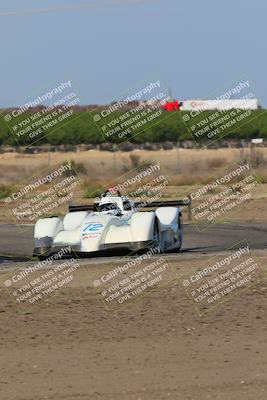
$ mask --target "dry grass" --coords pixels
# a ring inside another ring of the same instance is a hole
[[[129,153],[121,152],[114,153],[96,150],[92,150],[85,152],[71,153],[45,153],[29,155],[17,154],[12,153],[8,154],[0,154],[0,184],[6,192],[15,185],[22,185],[30,180],[32,176],[36,176],[40,175],[41,171],[47,172],[53,169],[53,167],[70,160],[74,161],[76,165],[82,173],[79,174],[83,182],[83,186],[96,189],[106,187],[115,180],[124,175],[126,171],[129,171],[140,166],[140,164],[160,163],[162,169],[169,177],[170,185],[182,190],[193,185],[210,181],[221,171],[226,170],[231,165],[246,161],[250,159],[256,167],[256,172],[259,178],[262,183],[267,183],[267,170],[265,165],[267,158],[267,149],[263,148],[251,151],[236,149],[179,149],[154,151],[138,150]]]
[[[95,150],[85,152],[71,153],[46,153],[27,155],[8,153],[0,155],[0,184],[5,185],[15,184],[25,180],[39,171],[59,164],[66,160],[74,160],[75,163],[82,164],[87,172],[87,179],[91,180],[98,179],[102,180],[105,179],[110,180],[124,174],[126,169],[129,170],[135,167],[135,162],[138,158],[138,163],[155,163],[159,162],[169,176],[179,177],[183,183],[187,179],[190,184],[192,180],[192,175],[197,175],[198,178],[211,175],[219,169],[226,167],[232,163],[246,159],[249,155],[249,151],[245,151],[241,158],[240,149],[205,149],[201,150],[193,149],[168,150],[154,151],[136,150],[130,153],[120,152],[114,153]],[[258,149],[256,159],[267,159],[267,149]],[[262,168],[262,163],[256,167]]]

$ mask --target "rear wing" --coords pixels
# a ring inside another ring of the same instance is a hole
[[[97,211],[97,208],[95,204],[89,204],[87,205],[69,205],[69,212],[88,211]]]
[[[188,220],[191,221],[192,219],[191,195],[183,199],[179,200],[152,201],[152,202],[147,201],[141,202],[137,202],[135,203],[136,207],[137,210],[138,208],[141,212],[144,209],[151,209],[165,207],[181,207],[185,206],[189,208],[187,208]]]
[[[141,210],[145,208],[171,207],[170,206],[174,207],[189,206],[191,205],[191,201],[190,197],[179,200],[174,200],[156,201],[152,201],[150,202],[149,200],[141,202],[135,202],[135,208]],[[86,211],[93,211],[97,212],[99,203],[93,203],[95,204],[81,205],[69,205],[69,212]]]
[[[148,201],[140,202],[135,202],[135,206],[138,208],[150,208],[167,207],[171,207],[169,206],[176,207],[187,206],[191,205],[191,200],[189,197],[181,200],[171,200],[155,201],[149,202],[149,199]]]

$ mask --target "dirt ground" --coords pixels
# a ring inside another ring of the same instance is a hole
[[[64,289],[55,298],[28,314],[20,314],[3,288],[0,293],[0,331],[1,361],[0,380],[1,400],[88,400],[160,400],[164,399],[187,400],[215,399],[220,400],[265,400],[267,396],[266,358],[267,346],[267,283],[264,277],[255,287],[247,289],[229,301],[219,305],[210,313],[201,317],[195,310],[178,280],[111,314],[103,306],[89,282],[91,277],[104,266],[96,263],[89,267],[84,260],[82,284]],[[189,271],[195,271],[200,259],[189,258],[180,261],[174,260],[173,265],[178,277]],[[261,251],[258,257],[266,270],[267,254]]]

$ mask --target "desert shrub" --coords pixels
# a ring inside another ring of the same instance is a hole
[[[266,183],[267,183],[267,171],[263,169],[259,169],[261,170],[257,170],[255,175],[258,182],[263,184]]]
[[[74,161],[75,160],[70,160],[72,168],[71,169],[64,172],[63,175],[66,176],[72,176],[74,171],[75,172],[78,174],[87,174],[87,170],[83,163],[79,163]],[[69,161],[63,161],[63,163],[61,164],[65,165],[69,163]]]
[[[172,177],[169,180],[169,182],[167,186],[180,186],[195,185],[200,183],[198,182],[202,182],[204,177],[203,175],[195,174],[183,173],[183,174]]]
[[[248,162],[253,168],[259,168],[263,167],[267,165],[267,161],[264,154],[259,150],[261,149],[254,148],[252,147],[249,151],[245,152],[244,150],[240,150],[239,159],[239,164]]]
[[[4,199],[9,196],[12,192],[12,188],[11,186],[1,185],[0,186],[0,198],[1,200]]]
[[[254,148],[254,149],[251,150],[251,155],[250,159],[252,167],[257,168],[264,166],[267,164],[267,161],[263,153],[259,150]]]
[[[215,168],[221,168],[227,165],[227,161],[226,159],[222,157],[217,157],[219,158],[213,158],[209,160],[207,160],[207,164],[208,168],[212,169]]]
[[[139,170],[143,169],[150,166],[152,162],[153,161],[148,160],[142,161],[141,157],[139,155],[135,154],[130,154],[129,158],[126,162],[124,159],[124,164],[122,168],[123,172],[125,173],[130,171],[134,169]]]
[[[96,198],[101,196],[101,194],[106,190],[102,187],[98,186],[89,186],[85,189],[83,198]]]

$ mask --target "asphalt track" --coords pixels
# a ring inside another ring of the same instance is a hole
[[[178,257],[182,255],[201,255],[227,251],[233,246],[245,240],[249,243],[251,249],[267,249],[267,224],[240,224],[224,223],[211,226],[204,226],[198,227],[193,224],[184,225],[184,241],[181,253],[172,253],[169,257]],[[5,263],[6,267],[9,261],[12,263],[30,260],[33,248],[33,226],[28,226],[22,225],[18,226],[9,224],[11,225],[0,225],[0,263]],[[112,261],[110,257],[98,257],[94,260],[99,263]],[[119,259],[120,254],[112,254],[112,260]]]

